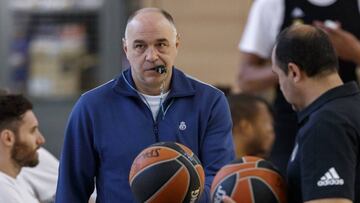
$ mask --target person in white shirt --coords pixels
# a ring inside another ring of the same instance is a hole
[[[38,150],[40,146],[44,144],[45,140],[39,130],[39,125],[36,117],[33,111],[31,102],[22,95],[6,94],[0,94],[0,202],[13,203],[37,203],[40,201],[30,193],[27,187],[24,179],[17,178],[23,167],[34,167],[38,165],[39,159]]]
[[[41,147],[37,150],[38,158],[38,163],[35,167],[29,166],[22,167],[19,174],[14,178],[5,173],[4,174],[0,168],[0,203],[5,202],[13,203],[14,202],[18,203],[21,202],[32,202],[51,203],[55,202],[56,189],[58,177],[59,160],[46,149]],[[5,106],[9,109],[8,113],[12,112],[14,107],[8,106],[8,101],[4,100],[7,96],[11,95],[6,91],[0,88],[0,113],[5,112]],[[0,131],[7,126],[3,122],[7,123],[6,119],[8,114],[2,114],[0,117]],[[96,195],[95,190],[89,202],[90,203],[95,203]]]
[[[23,167],[20,173],[17,178],[19,180],[24,182],[27,190],[42,203],[50,203],[55,201],[55,197],[58,174],[59,161],[48,151],[42,147],[38,149],[39,159],[39,164],[35,167]]]

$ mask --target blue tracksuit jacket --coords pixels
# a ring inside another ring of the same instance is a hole
[[[86,203],[94,188],[94,182],[96,182],[97,192],[97,202],[135,202],[130,189],[128,178],[131,164],[140,151],[152,144],[161,141],[173,141],[182,143],[190,148],[199,158],[205,170],[206,178],[206,187],[200,202],[209,202],[209,190],[214,176],[219,169],[235,158],[231,133],[232,123],[227,101],[223,93],[213,87],[198,81],[187,76],[174,67],[171,82],[171,90],[164,103],[165,115],[159,114],[155,122],[150,110],[137,93],[129,85],[134,86],[130,69],[123,72],[118,78],[111,81],[82,95],[74,107],[68,122],[60,163],[59,175],[56,199],[56,203]]]

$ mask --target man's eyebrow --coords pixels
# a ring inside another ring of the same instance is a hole
[[[165,38],[161,38],[156,40],[158,42],[167,42],[169,41]]]
[[[145,41],[144,40],[140,40],[136,39],[138,40],[134,40],[134,43],[145,43]]]
[[[169,42],[169,40],[165,38],[159,38],[161,39],[157,39],[156,42]],[[134,43],[143,43],[141,44],[147,43],[143,40],[137,39],[132,42]]]

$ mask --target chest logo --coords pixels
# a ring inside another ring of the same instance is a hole
[[[183,121],[181,121],[179,125],[179,130],[183,131],[186,130],[187,127],[185,122]]]

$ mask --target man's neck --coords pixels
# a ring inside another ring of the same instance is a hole
[[[139,92],[147,95],[154,96],[160,95],[161,93],[165,93],[169,91],[170,86],[170,82],[169,80],[165,80],[164,84],[162,84],[155,86],[149,87],[151,86],[143,86],[139,84],[136,84],[136,82],[135,82],[136,88]]]
[[[0,171],[10,176],[11,177],[16,178],[19,173],[20,173],[21,167],[9,160],[10,161],[1,160],[0,163]]]
[[[314,78],[309,80],[306,90],[304,90],[304,100],[303,104],[300,108],[300,110],[304,109],[326,92],[330,90],[343,84],[343,83],[340,77],[337,73],[336,73],[320,78]]]

